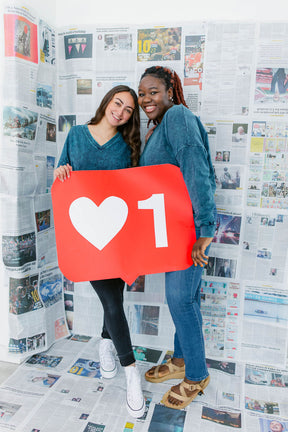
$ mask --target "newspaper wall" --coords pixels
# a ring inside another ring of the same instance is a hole
[[[10,5],[5,8],[4,19],[5,44],[4,48],[3,119],[1,155],[0,165],[1,169],[0,195],[1,201],[1,287],[3,295],[1,304],[3,327],[6,331],[1,332],[1,358],[17,362],[31,354],[45,350],[54,342],[69,335],[63,300],[63,276],[58,269],[50,189],[53,181],[53,171],[57,157],[56,130],[56,81],[57,77],[56,62],[56,42],[55,29],[34,13],[22,5]]]
[[[193,415],[193,430],[218,431],[232,429],[268,431],[272,420],[282,422],[283,430],[288,430],[287,382],[288,310],[287,270],[288,213],[288,23],[218,22],[153,23],[146,25],[108,27],[83,25],[56,29],[28,8],[16,3],[6,8],[4,15],[5,35],[3,129],[1,152],[1,218],[2,316],[6,317],[1,336],[2,358],[18,362],[50,347],[52,343],[68,335],[99,336],[103,317],[101,305],[89,283],[73,283],[61,275],[57,262],[50,191],[55,167],[67,134],[73,125],[82,124],[91,118],[103,96],[113,85],[126,84],[137,90],[139,79],[146,67],[159,64],[172,68],[181,76],[187,105],[202,121],[208,133],[216,181],[217,226],[201,287],[203,324],[208,368],[213,379],[205,397],[184,412],[179,424],[185,432]],[[161,350],[162,356],[144,361],[155,363],[173,348],[173,325],[165,298],[164,275],[158,274],[140,277],[125,290],[125,307],[133,341],[139,352]],[[24,387],[16,392],[20,384],[32,379],[25,366],[21,370],[22,381],[13,380],[0,393],[0,400],[8,401],[5,409],[16,422],[19,411],[35,405],[35,399],[44,393],[29,394],[23,403]],[[72,388],[75,382],[65,374],[76,365],[71,346],[67,351],[51,354],[65,360],[53,380]],[[147,399],[155,411],[149,410],[149,431],[160,431],[156,418],[161,418],[160,392],[166,388],[164,384],[154,395],[146,382]],[[111,418],[108,425],[104,410],[101,416],[91,416],[86,430],[115,430],[125,429]],[[89,393],[96,391],[84,386],[81,391],[87,395],[85,409],[93,414]],[[51,397],[44,394],[46,407],[55,406],[54,392]],[[146,133],[147,118],[141,113],[141,135]],[[73,404],[64,401],[58,390],[59,400],[68,413]],[[141,422],[126,430],[147,430]],[[38,401],[36,416],[46,411]],[[112,394],[107,389],[99,405]],[[93,354],[84,349],[87,358]]]

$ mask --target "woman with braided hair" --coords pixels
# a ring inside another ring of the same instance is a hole
[[[145,378],[150,382],[157,383],[172,379],[184,379],[178,385],[174,386],[163,396],[162,403],[168,407],[176,409],[182,409],[191,403],[193,399],[207,387],[210,379],[206,365],[204,343],[202,328],[202,318],[200,310],[200,285],[203,266],[207,264],[209,247],[214,235],[216,216],[214,193],[216,188],[213,168],[210,155],[207,133],[199,119],[188,109],[183,96],[181,81],[177,74],[169,69],[158,66],[154,66],[145,70],[140,80],[138,91],[138,101],[140,106],[146,114],[149,120],[148,124],[152,121],[155,127],[147,133],[145,146],[140,159],[140,165],[144,166],[170,163],[179,167],[183,175],[192,203],[197,240],[193,247],[192,253],[193,265],[186,270],[167,272],[165,276],[166,297],[175,327],[174,346],[174,353],[172,358],[165,364],[153,367],[145,373]]]

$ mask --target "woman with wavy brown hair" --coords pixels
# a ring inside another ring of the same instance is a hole
[[[100,123],[104,116],[107,107],[116,94],[120,92],[127,92],[132,96],[135,108],[133,113],[129,119],[128,122],[118,126],[117,129],[121,134],[125,142],[130,146],[131,150],[131,166],[133,167],[137,166],[139,158],[140,152],[140,119],[138,101],[137,96],[134,90],[125,85],[120,85],[113,88],[105,95],[100,104],[95,114],[88,123],[88,125],[96,125]]]
[[[121,85],[113,88],[105,95],[92,119],[86,124],[72,127],[66,139],[58,165],[54,172],[54,179],[58,178],[62,181],[69,179],[71,171],[80,170],[109,170],[120,169],[137,166],[140,152],[140,119],[138,102],[136,92],[127,86]],[[131,343],[130,334],[123,307],[123,294],[125,283],[121,278],[91,281],[92,286],[99,297],[104,309],[104,321],[99,349],[100,369],[103,378],[113,378],[117,372],[117,368],[115,360],[115,348],[121,364],[125,371],[127,386],[127,393],[126,404],[129,414],[134,417],[142,417],[145,410],[145,401],[142,393],[140,376],[135,364],[135,359]]]

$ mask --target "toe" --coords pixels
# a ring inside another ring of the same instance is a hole
[[[155,369],[155,367],[153,367],[147,371],[146,374],[148,376],[153,376]]]

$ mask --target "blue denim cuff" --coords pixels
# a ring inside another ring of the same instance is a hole
[[[215,224],[212,224],[210,225],[201,226],[200,228],[200,237],[214,237],[215,231]]]

